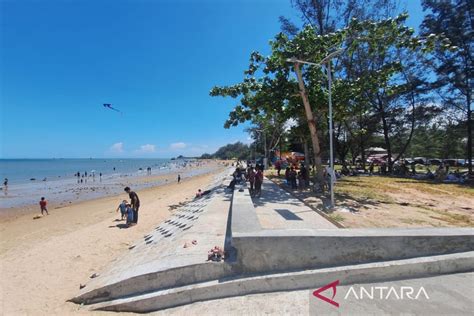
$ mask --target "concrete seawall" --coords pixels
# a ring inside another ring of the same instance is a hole
[[[405,229],[263,229],[259,223],[252,200],[247,190],[236,190],[234,194],[232,212],[232,244],[237,254],[237,269],[242,273],[263,273],[311,269],[395,260],[472,251],[474,250],[474,230],[470,228],[429,228]]]

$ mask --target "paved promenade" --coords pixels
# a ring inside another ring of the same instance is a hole
[[[262,194],[260,198],[253,198],[253,202],[255,207],[258,218],[263,229],[336,229],[337,227],[313,210],[271,181],[265,178],[262,189]]]

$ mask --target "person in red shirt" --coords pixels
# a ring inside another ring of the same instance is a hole
[[[46,212],[47,215],[49,215],[47,208],[47,202],[44,197],[41,197],[41,201],[39,203],[41,209],[41,213],[43,216],[43,212]]]

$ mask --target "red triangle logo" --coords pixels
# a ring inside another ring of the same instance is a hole
[[[336,286],[339,285],[339,280],[337,280],[320,288],[314,291],[313,294],[316,297],[320,299],[337,307],[339,307],[339,303],[338,303],[333,300],[336,294]],[[333,289],[333,293],[332,298],[329,298],[320,294],[322,292],[330,288],[331,288]]]

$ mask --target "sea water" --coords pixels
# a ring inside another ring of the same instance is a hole
[[[74,178],[76,173],[85,174],[89,175],[94,174],[97,178],[101,172],[104,175],[142,173],[146,174],[147,167],[151,167],[154,170],[167,167],[172,162],[168,159],[0,159],[0,176],[2,181],[8,177],[9,184],[19,184],[28,183],[33,181],[52,180],[57,180],[61,178]]]
[[[0,210],[15,207],[37,205],[40,197],[44,196],[49,201],[57,205],[66,205],[73,202],[87,200],[109,195],[123,193],[124,186],[131,186],[134,190],[138,190],[166,183],[161,179],[152,176],[180,173],[182,179],[209,172],[215,170],[216,166],[203,164],[199,161],[182,159],[173,160],[165,159],[1,159],[0,164],[0,175],[2,182],[0,194]],[[137,179],[148,176],[147,168],[151,168],[151,176],[145,181],[137,181]],[[8,189],[3,186],[3,178],[8,178]],[[79,173],[80,177],[74,176]],[[83,176],[86,172],[88,176]]]

